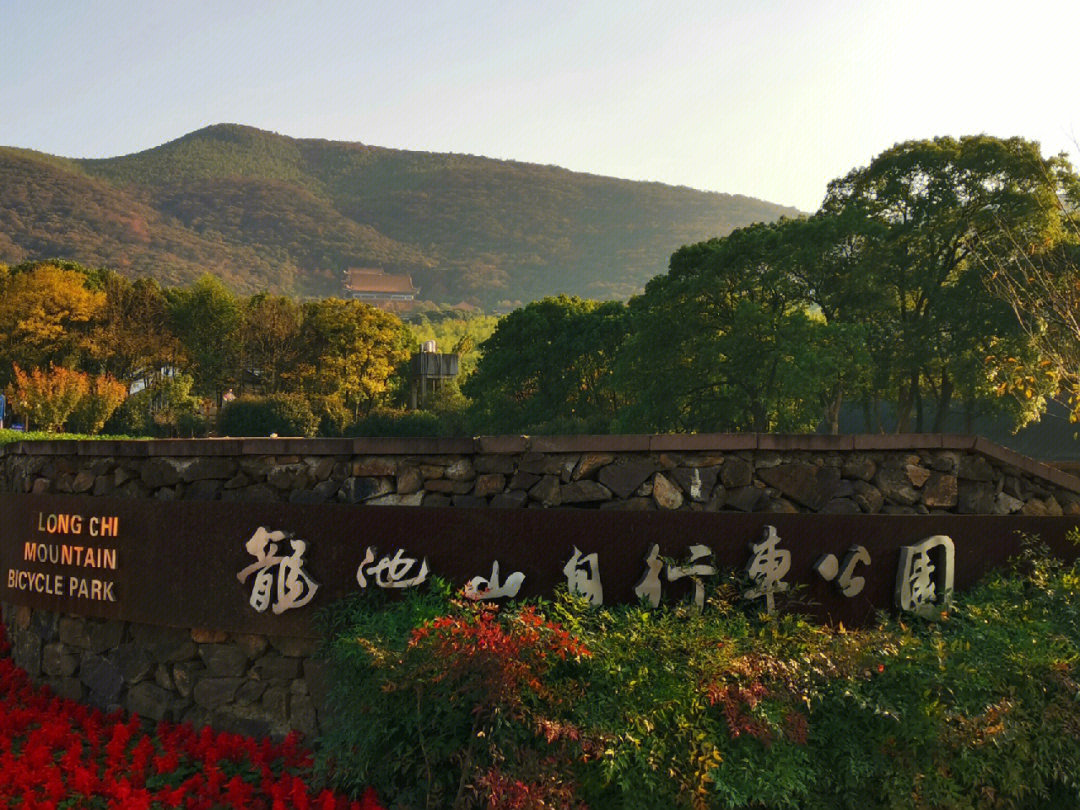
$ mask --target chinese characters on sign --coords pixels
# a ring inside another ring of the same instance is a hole
[[[933,618],[948,606],[951,600],[954,581],[954,545],[950,537],[937,534],[915,545],[902,547],[896,582],[896,604],[902,611],[911,612],[926,618]]]
[[[486,578],[478,576],[471,579],[465,587],[465,596],[472,600],[490,600],[508,597],[515,597],[518,593],[525,577],[522,572],[514,572],[508,576],[505,582],[500,583],[499,576],[499,564],[497,560],[492,563],[492,569],[490,575]]]
[[[308,604],[319,587],[303,569],[307,543],[283,532],[260,527],[244,545],[256,561],[236,574],[241,583],[255,575],[248,604],[257,611],[271,610],[275,614]],[[953,590],[955,549],[951,538],[937,534],[917,544],[901,547],[895,592],[897,608],[926,617],[938,615],[948,604]],[[652,606],[659,606],[663,589],[661,575],[665,570],[668,583],[689,578],[693,587],[693,599],[698,608],[704,607],[705,591],[704,578],[718,574],[711,547],[700,544],[690,545],[686,561],[678,564],[661,558],[659,544],[652,544],[644,560],[645,570],[632,592]],[[752,601],[762,600],[766,613],[776,611],[776,597],[790,590],[785,578],[791,569],[791,552],[782,547],[782,539],[774,526],[765,526],[761,541],[749,543],[750,558],[743,570],[749,586],[742,591],[742,598]],[[415,587],[427,581],[430,571],[427,559],[410,556],[400,547],[391,555],[380,555],[376,547],[368,546],[355,575],[360,588],[402,589]],[[852,545],[840,561],[833,553],[820,556],[812,568],[825,582],[832,582],[843,596],[851,599],[862,592],[867,581],[855,569],[871,566],[871,556],[864,546]],[[563,569],[568,591],[582,595],[595,606],[604,604],[598,552],[585,554],[575,545]],[[494,560],[489,575],[472,577],[464,587],[464,596],[475,601],[517,597],[526,575],[516,570],[501,580],[499,562]],[[292,553],[279,554],[279,546],[287,540]]]
[[[416,567],[417,559],[404,556],[404,550],[399,548],[393,557],[383,556],[376,561],[378,554],[376,547],[368,546],[364,558],[357,570],[356,579],[361,588],[368,588],[368,576],[372,579],[375,585],[384,589],[400,589],[418,586],[426,580],[429,572],[426,558],[421,563],[414,576],[406,576]]]
[[[238,581],[245,582],[252,574],[256,574],[248,604],[258,612],[265,612],[269,607],[276,616],[291,608],[302,607],[310,602],[319,587],[303,569],[303,558],[307,545],[305,541],[293,538],[282,531],[268,531],[266,527],[259,527],[245,544],[245,549],[257,560],[237,573]],[[288,540],[293,553],[281,556],[278,552],[280,542]]]

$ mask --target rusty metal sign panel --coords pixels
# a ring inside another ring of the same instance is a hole
[[[551,596],[560,584],[606,604],[644,599],[654,604],[699,598],[714,577],[739,575],[738,596],[759,609],[797,609],[830,621],[858,624],[905,599],[907,609],[934,608],[952,590],[970,587],[991,568],[1003,566],[1021,550],[1023,535],[1036,536],[1062,558],[1075,559],[1079,550],[1066,538],[1078,519],[1055,517],[811,515],[520,509],[514,510],[160,501],[70,496],[0,494],[0,601],[62,612],[156,624],[288,636],[313,636],[317,610],[357,592],[402,591],[437,575],[476,598],[500,599]]]

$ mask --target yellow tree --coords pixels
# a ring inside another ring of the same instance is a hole
[[[84,274],[50,264],[41,264],[26,270],[13,270],[0,280],[0,356],[25,368],[40,368],[52,363],[72,366],[89,347],[88,324],[101,308],[105,299],[104,294],[87,288]],[[11,368],[6,362],[0,369],[0,383],[11,382]]]
[[[32,427],[49,432],[59,432],[70,415],[88,390],[88,380],[85,374],[60,367],[53,367],[46,371],[39,368],[23,371],[18,364],[13,364],[14,381],[7,390],[15,412],[24,417],[28,430]]]
[[[358,301],[331,298],[304,304],[300,340],[300,356],[306,360],[296,369],[309,393],[340,397],[353,412],[354,418],[367,413],[387,391],[396,368],[408,358],[409,334],[398,317]]]

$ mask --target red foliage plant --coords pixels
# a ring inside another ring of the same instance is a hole
[[[311,774],[312,757],[295,732],[279,742],[165,722],[149,727],[135,715],[126,719],[119,713],[109,714],[53,695],[47,687],[35,687],[8,656],[10,645],[0,624],[0,807],[17,807],[21,810],[56,810],[61,807],[101,808],[105,810],[149,810],[159,808],[262,810],[383,810],[371,789],[358,801],[325,790],[313,791],[305,779]]]

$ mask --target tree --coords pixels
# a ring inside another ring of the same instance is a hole
[[[240,331],[242,370],[253,379],[257,379],[264,394],[276,393],[285,390],[290,370],[296,363],[301,320],[301,308],[289,298],[260,293],[250,297],[243,305]],[[245,390],[241,379],[241,394]]]
[[[0,355],[7,361],[0,370],[0,385],[13,380],[11,362],[29,369],[44,367],[52,363],[67,366],[75,366],[89,348],[88,331],[90,323],[104,303],[104,294],[86,288],[84,275],[75,270],[62,268],[50,263],[45,263],[12,270],[6,277],[0,290]]]
[[[150,278],[130,279],[110,271],[99,274],[97,283],[104,296],[104,304],[95,316],[90,336],[92,364],[102,373],[107,373],[128,384],[139,381],[147,387],[158,379],[164,368],[177,365],[181,354],[181,347],[172,329],[166,295],[157,282]]]
[[[14,379],[8,390],[13,409],[24,418],[28,430],[32,425],[47,432],[59,432],[70,415],[89,389],[86,374],[60,367],[52,367],[47,371],[37,368],[24,372],[16,362],[13,367]]]
[[[210,275],[205,275],[189,287],[170,290],[167,296],[170,319],[173,329],[183,348],[186,358],[183,363],[183,369],[192,375],[194,382],[194,391],[200,395],[212,397],[219,405],[225,388],[234,383],[237,373],[240,340],[241,310],[236,297],[221,281]]]
[[[128,387],[109,375],[86,375],[86,389],[67,418],[66,425],[69,430],[76,433],[95,434],[99,433],[107,421],[127,397]]]
[[[874,294],[872,310],[858,314],[872,327],[871,353],[876,370],[871,397],[893,399],[897,406],[896,431],[924,428],[924,399],[931,399],[936,416],[932,429],[938,430],[954,398],[958,396],[969,406],[990,391],[985,363],[987,354],[1021,352],[1026,339],[1006,305],[986,289],[984,265],[976,259],[976,251],[997,251],[1007,247],[1006,234],[1025,243],[1040,244],[1056,241],[1063,233],[1058,193],[1076,180],[1063,157],[1042,158],[1038,144],[1018,138],[998,139],[986,135],[904,142],[886,151],[870,163],[831,183],[822,210],[847,222],[862,221],[859,271],[868,274]]]
[[[832,388],[858,360],[860,342],[854,329],[832,323],[810,307],[806,286],[792,271],[797,249],[807,228],[804,220],[787,220],[769,225],[756,225],[734,231],[726,237],[680,248],[671,258],[669,274],[652,279],[643,294],[631,300],[632,333],[619,357],[618,384],[631,403],[621,412],[620,427],[636,430],[716,431],[725,430],[811,430],[820,422],[823,404],[836,395]]]
[[[340,397],[356,418],[367,414],[388,391],[394,371],[408,356],[408,332],[398,317],[358,301],[330,298],[303,304],[299,343],[299,362],[296,369],[298,379],[308,394]]]
[[[1030,351],[1023,353],[1003,351],[988,358],[995,393],[1001,396],[1010,395],[1018,405],[1019,423],[1024,424],[1040,417],[1049,399],[1062,394],[1069,404],[1071,422],[1080,421],[1080,234],[1073,226],[1066,241],[1049,247],[1013,242],[1011,250],[1004,254],[988,252],[983,257],[988,269],[990,288],[1009,303],[1020,327],[1029,341]]]
[[[600,303],[566,295],[536,301],[501,318],[491,336],[480,344],[481,356],[475,371],[462,385],[464,393],[473,400],[474,416],[483,431],[608,430],[624,401],[613,385],[612,368],[615,354],[627,334],[626,307],[618,302]]]

